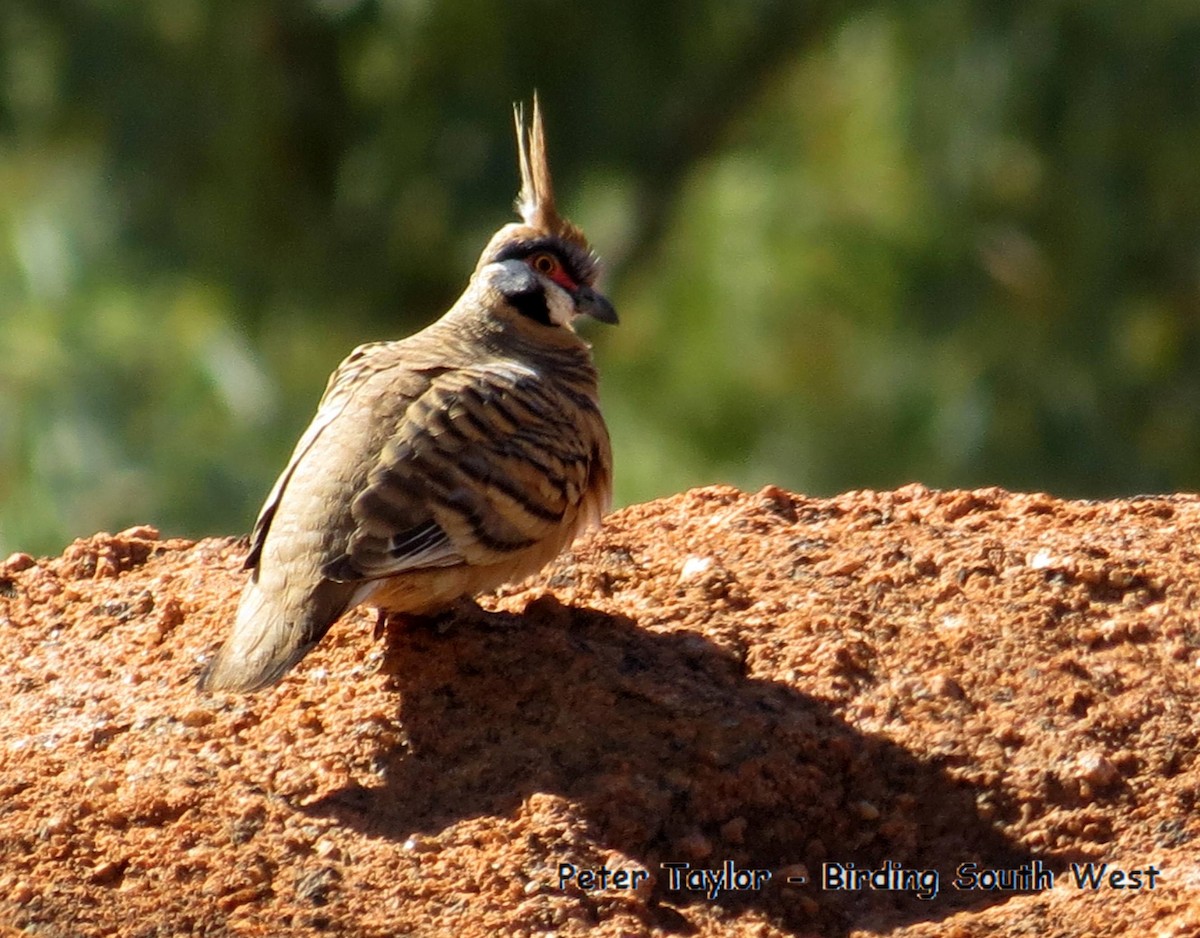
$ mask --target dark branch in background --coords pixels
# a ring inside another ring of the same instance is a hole
[[[845,18],[845,9],[835,14],[829,6],[783,1],[766,6],[738,55],[719,68],[708,62],[707,67],[685,77],[672,95],[668,95],[656,125],[660,131],[649,138],[649,145],[637,158],[637,163],[646,168],[637,179],[634,222],[629,239],[621,250],[605,254],[615,275],[619,273],[629,258],[647,258],[661,242],[667,222],[680,197],[691,167],[726,147],[730,124],[751,109],[748,104],[769,88],[779,72],[809,48],[822,41],[835,24]]]

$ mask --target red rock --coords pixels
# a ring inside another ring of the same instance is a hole
[[[622,510],[531,583],[505,588],[438,631],[410,627],[373,642],[371,614],[350,614],[280,687],[249,698],[198,698],[194,679],[224,634],[241,586],[241,540],[165,541],[149,526],[75,541],[60,558],[9,557],[0,594],[0,675],[6,694],[0,749],[0,934],[491,934],[898,935],[1053,935],[1195,934],[1200,927],[1196,882],[1200,623],[1200,498],[1186,495],[1081,503],[1000,491],[939,492],[916,486],[814,499],[769,487],[752,496],[721,485]],[[876,871],[938,869],[941,889],[927,901],[905,892],[821,890],[823,863]],[[954,869],[963,862],[998,871],[1045,866],[1059,873],[1056,888],[1028,894],[953,889]],[[1083,858],[1127,870],[1159,869],[1155,889],[1077,888],[1068,870]],[[561,867],[650,872],[638,890],[559,888]],[[670,891],[665,863],[687,863],[703,889]],[[737,870],[772,870],[762,890],[737,890]],[[712,895],[703,871],[734,878]]]

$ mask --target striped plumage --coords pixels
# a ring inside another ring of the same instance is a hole
[[[597,379],[589,347],[571,328],[578,314],[616,323],[609,302],[592,289],[597,264],[581,232],[557,214],[546,160],[540,113],[535,99],[531,136],[517,113],[522,189],[517,203],[524,222],[505,225],[485,248],[465,293],[442,318],[406,340],[368,344],[356,349],[332,375],[317,412],[269,495],[254,528],[246,567],[251,571],[231,634],[200,680],[203,690],[251,691],[274,683],[310,650],[346,610],[362,602],[392,612],[426,615],[445,610],[457,600],[539,571],[608,507],[611,489],[611,448],[597,398]]]

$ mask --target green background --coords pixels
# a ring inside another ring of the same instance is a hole
[[[616,454],[618,505],[716,480],[825,493],[918,480],[940,488],[990,484],[1092,497],[1198,488],[1200,463],[1200,9],[1195,2],[1118,3],[1111,0],[887,3],[711,2],[273,2],[4,0],[0,23],[0,550],[56,551],[72,537],[149,521],[171,534],[244,533],[337,362],[360,341],[405,336],[453,302],[490,233],[509,220],[517,183],[510,105],[540,90],[560,200],[608,261],[604,287],[623,316],[620,328],[591,327]]]

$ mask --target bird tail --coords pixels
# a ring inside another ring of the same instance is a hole
[[[270,594],[261,588],[255,575],[244,587],[232,632],[200,678],[199,687],[202,692],[253,692],[275,684],[318,643],[333,623],[350,605],[352,592],[346,585],[324,581],[310,594],[289,598]]]

